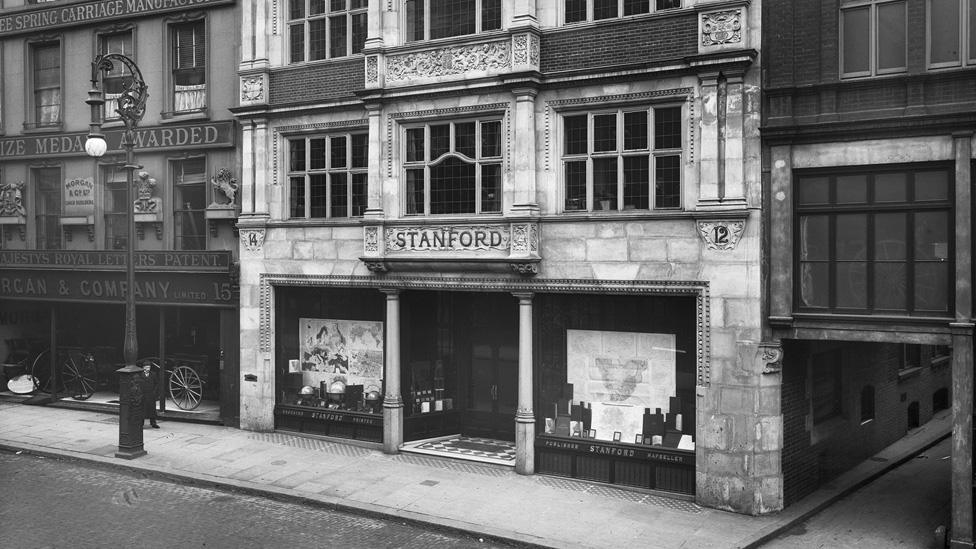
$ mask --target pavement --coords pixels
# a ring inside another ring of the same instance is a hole
[[[22,405],[19,401],[4,399],[0,401],[0,450],[25,452],[117,468],[178,482],[275,498],[411,522],[439,529],[460,531],[525,546],[565,548],[623,547],[716,549],[757,547],[947,437],[951,429],[951,412],[941,411],[934,419],[793,506],[773,515],[754,517],[702,507],[690,501],[639,491],[543,475],[517,475],[511,468],[415,454],[386,455],[375,447],[280,432],[254,432],[216,425],[177,421],[161,416],[160,429],[144,430],[145,456],[130,461],[113,457],[118,445],[118,415],[57,407]]]

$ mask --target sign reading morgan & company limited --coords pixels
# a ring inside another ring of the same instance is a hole
[[[447,252],[496,251],[508,254],[510,243],[510,229],[508,225],[491,224],[489,225],[469,225],[417,226],[387,227],[385,231],[386,250],[390,252]]]

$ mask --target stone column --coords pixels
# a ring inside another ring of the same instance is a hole
[[[521,88],[513,91],[516,99],[516,105],[513,123],[514,127],[515,140],[512,161],[511,182],[512,209],[523,211],[527,210],[532,211],[537,210],[536,187],[536,152],[535,99],[538,91],[533,88]]]
[[[255,194],[256,190],[254,184],[254,156],[253,141],[254,137],[253,122],[246,121],[242,121],[241,140],[241,172],[240,177],[242,193],[241,200],[241,214],[251,214],[255,212]]]
[[[515,419],[516,425],[516,473],[527,475],[534,473],[534,456],[535,422],[533,407],[533,351],[532,347],[533,331],[533,309],[532,305],[533,293],[513,293],[519,303],[519,341],[518,396],[517,411]]]
[[[701,108],[699,170],[699,204],[717,203],[719,199],[719,153],[718,72],[699,75],[700,84]]]
[[[537,0],[512,0],[512,23],[510,29],[522,27],[538,27],[538,22],[536,15],[536,9]]]
[[[270,199],[267,184],[270,174],[268,167],[268,162],[270,146],[267,120],[256,120],[253,127],[253,148],[252,152],[254,156],[253,174],[254,196],[253,213],[268,215],[270,211],[269,205]]]
[[[744,86],[742,73],[726,76],[725,113],[725,120],[718,121],[723,124],[724,136],[724,192],[722,198],[723,203],[745,206],[744,149],[743,123],[744,119]]]
[[[769,316],[787,321],[791,317],[793,300],[792,271],[793,246],[792,177],[792,151],[789,145],[771,146],[771,162],[769,212],[770,231]]]
[[[403,404],[401,393],[400,373],[401,369],[400,360],[400,314],[399,289],[383,289],[387,299],[386,316],[386,367],[385,372],[386,386],[383,404],[383,417],[384,421],[383,432],[383,452],[390,454],[397,454],[403,441]]]
[[[368,218],[383,217],[383,171],[382,166],[383,132],[382,123],[382,104],[367,104],[369,136],[368,141],[368,167],[369,165],[367,184],[367,207],[364,215]]]

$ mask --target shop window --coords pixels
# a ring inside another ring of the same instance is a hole
[[[949,169],[918,168],[909,170],[857,172],[834,174],[798,173],[796,179],[796,291],[798,311],[806,312],[835,312],[898,315],[944,316],[950,313],[952,261],[952,178]]]
[[[105,230],[105,250],[125,250],[127,245],[127,230],[128,212],[132,202],[128,200],[126,189],[126,174],[124,168],[112,166],[106,166],[104,170],[104,208]]]
[[[205,250],[207,243],[207,237],[205,217],[206,202],[206,158],[199,157],[173,162],[174,188],[175,250]]]
[[[62,118],[62,88],[61,46],[60,42],[47,42],[30,45],[30,68],[32,93],[31,98],[32,107],[30,111],[33,119],[25,123],[26,128],[47,128],[60,126]]]
[[[862,2],[840,9],[841,71],[843,77],[859,77],[904,72],[907,68],[907,27],[906,4],[904,0],[889,1],[873,0],[866,3]],[[848,0],[844,3],[854,4],[853,0]]]
[[[62,248],[60,224],[60,217],[62,213],[62,180],[60,168],[34,168],[30,170],[32,183],[35,190],[34,198],[36,221],[36,229],[37,249],[57,250]]]
[[[205,19],[174,24],[170,28],[170,36],[172,47],[172,112],[181,114],[205,111],[207,104],[207,61],[206,24]]]
[[[682,112],[679,106],[669,106],[563,115],[563,151],[562,155],[565,201],[565,211],[604,211],[678,209],[681,205]]]
[[[118,99],[121,95],[127,79],[131,77],[131,71],[122,63],[114,62],[111,70],[103,74],[102,83],[105,103],[103,107],[103,119],[108,120],[115,120],[120,118],[117,111],[118,105]],[[121,54],[133,58],[133,42],[132,31],[125,31],[102,34],[98,35],[98,54],[103,55],[112,53]]]
[[[502,122],[498,118],[449,122],[440,122],[406,127],[405,134],[404,166],[405,170],[405,211],[407,215],[468,214],[501,213],[502,188]]]
[[[346,133],[289,139],[289,215],[293,218],[338,218],[361,217],[366,207],[368,152],[368,133]]]
[[[927,7],[928,63],[930,68],[954,67],[976,65],[976,0],[928,0]]]
[[[681,0],[564,0],[564,23],[572,23],[602,20],[650,13],[654,11],[660,11],[681,8]]]
[[[838,417],[842,414],[842,399],[841,395],[842,383],[842,355],[840,350],[815,354],[811,359],[811,408],[813,424],[817,425],[833,418]]]
[[[467,35],[501,29],[501,0],[405,0],[404,7],[407,41],[417,41]]]
[[[367,0],[289,0],[288,9],[289,62],[294,63],[344,57],[361,52],[365,44],[367,32]]]
[[[875,388],[869,385],[862,388],[860,399],[861,412],[860,419],[862,424],[875,418]]]

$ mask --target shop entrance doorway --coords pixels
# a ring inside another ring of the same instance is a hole
[[[468,365],[465,405],[461,420],[461,434],[469,436],[514,441],[515,433],[514,420],[517,404],[518,360],[518,319],[514,299],[508,294],[471,294],[469,314],[470,359]]]

